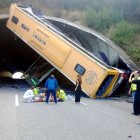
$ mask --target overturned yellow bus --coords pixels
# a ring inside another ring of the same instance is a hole
[[[37,11],[30,6],[25,4],[18,3],[16,4],[11,4],[10,11],[10,17],[6,25],[9,29],[26,43],[39,54],[48,62],[55,68],[59,71],[71,81],[75,84],[78,73],[82,76],[82,91],[86,94],[91,98],[104,97],[112,95],[119,87],[124,79],[126,80],[128,78],[128,74],[121,70],[109,64],[107,57],[103,51],[98,51],[97,47],[93,48],[93,51],[89,51],[89,49],[82,47],[82,43],[86,46],[83,40],[85,40],[72,35],[75,35],[71,33],[67,34],[61,31],[62,28],[56,27],[54,24],[43,17],[41,12]],[[96,36],[97,40],[96,41],[100,40],[102,43],[106,43],[100,38]],[[100,55],[104,61],[103,61],[97,56]],[[111,49],[111,54],[113,51]],[[112,60],[112,57],[109,58]]]

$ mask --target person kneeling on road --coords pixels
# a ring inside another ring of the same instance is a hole
[[[30,87],[32,88],[28,90],[24,93],[23,98],[26,99],[26,102],[34,102],[34,92],[33,94],[34,87]]]
[[[58,101],[63,101],[64,100],[66,95],[64,91],[58,87],[57,93],[58,95]]]

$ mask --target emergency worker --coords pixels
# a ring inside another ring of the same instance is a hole
[[[57,91],[58,97],[58,102],[60,100],[64,100],[66,95],[64,91],[62,89],[61,90],[59,86]]]
[[[37,95],[40,89],[40,87],[36,87],[35,89],[34,87],[34,94]]]
[[[138,71],[134,71],[136,72],[132,72],[130,76],[129,81],[131,83],[133,83],[137,85],[136,93],[135,94],[134,107],[134,115],[139,115],[140,118],[140,80],[137,79],[132,81],[133,80],[131,80],[133,75],[135,75],[135,77],[139,75]],[[139,122],[136,122],[140,124],[140,120]]]
[[[129,92],[129,94],[130,96],[132,91],[133,104],[133,112],[134,110],[134,106],[135,96],[137,88],[137,85],[133,83],[131,83],[131,86]],[[136,80],[140,80],[139,73],[135,71],[134,78],[132,78],[132,81]],[[133,113],[132,112],[132,114],[133,114]]]

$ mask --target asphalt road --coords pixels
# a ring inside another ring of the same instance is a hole
[[[76,104],[70,100],[63,102],[57,104],[53,103],[46,104],[45,102],[35,103],[26,103],[22,96],[26,89],[19,90],[19,89],[16,90],[0,88],[0,140],[140,140],[140,125],[135,123],[139,120],[138,116],[131,115],[132,111],[132,104],[123,101],[105,100],[98,100],[90,99],[82,97],[80,104]],[[14,102],[16,101],[15,95],[17,97],[18,94],[18,102]]]

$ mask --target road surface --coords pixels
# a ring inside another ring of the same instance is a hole
[[[135,123],[139,120],[138,116],[131,115],[132,111],[132,104],[124,101],[114,100],[100,100],[90,99],[82,97],[81,100],[82,103],[76,104],[70,100],[56,104],[54,103],[50,103],[46,104],[45,102],[35,103],[26,103],[24,99],[22,98],[23,94],[26,90],[24,89],[7,89],[1,88],[0,91],[0,140],[131,140],[140,140],[140,125]]]

